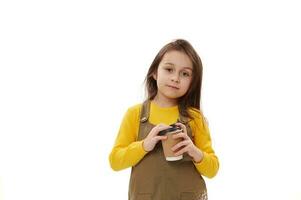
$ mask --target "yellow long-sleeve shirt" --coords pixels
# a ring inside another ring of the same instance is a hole
[[[110,164],[113,170],[121,170],[135,165],[148,153],[143,148],[142,141],[137,141],[140,122],[140,115],[142,104],[137,104],[137,105],[130,107],[127,111],[122,121],[117,138],[116,138],[114,146],[109,156]],[[204,157],[200,163],[193,163],[200,174],[210,178],[215,176],[219,168],[219,162],[212,147],[210,133],[206,122],[203,115],[199,112],[191,109],[190,112],[194,119],[189,122],[192,131],[193,141],[196,147],[203,151]],[[179,111],[177,106],[165,108],[160,107],[151,101],[150,110],[149,123],[156,125],[162,123],[168,125],[176,122],[179,116]]]

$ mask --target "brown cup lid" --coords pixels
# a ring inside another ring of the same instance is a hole
[[[166,135],[167,133],[172,132],[177,130],[181,130],[181,128],[177,126],[174,126],[172,127],[161,131],[157,134],[160,136]]]

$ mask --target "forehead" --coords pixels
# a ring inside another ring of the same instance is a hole
[[[186,68],[190,68],[191,70],[193,69],[193,65],[191,60],[189,56],[183,52],[174,50],[172,51],[166,52],[163,57],[160,63],[161,64],[173,65],[177,67]]]

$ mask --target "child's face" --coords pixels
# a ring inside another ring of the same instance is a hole
[[[189,57],[185,53],[178,51],[173,50],[166,53],[163,57],[157,69],[157,73],[153,75],[154,79],[157,81],[158,93],[157,95],[162,95],[167,98],[174,100],[186,94],[188,90],[192,80],[193,65]]]

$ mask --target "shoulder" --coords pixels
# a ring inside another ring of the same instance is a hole
[[[129,107],[128,106],[127,112],[134,113],[140,113],[142,105],[142,103],[138,103],[133,105]]]
[[[142,103],[137,103],[135,104],[134,104],[129,107],[128,108],[126,112],[126,117],[133,117],[138,118],[140,114],[142,106]]]
[[[193,120],[198,119],[199,119],[203,118],[203,114],[202,111],[196,108],[191,107],[191,108],[188,109],[189,114],[190,114],[193,119]]]
[[[139,122],[141,106],[143,104],[134,104],[136,105],[129,106],[123,116],[122,123],[123,124],[122,126],[126,127],[133,126],[137,126],[135,125]]]
[[[208,122],[202,111],[196,108],[189,108],[188,111],[192,118],[192,122],[197,124],[200,125],[204,126],[205,124],[205,126],[208,125]]]

